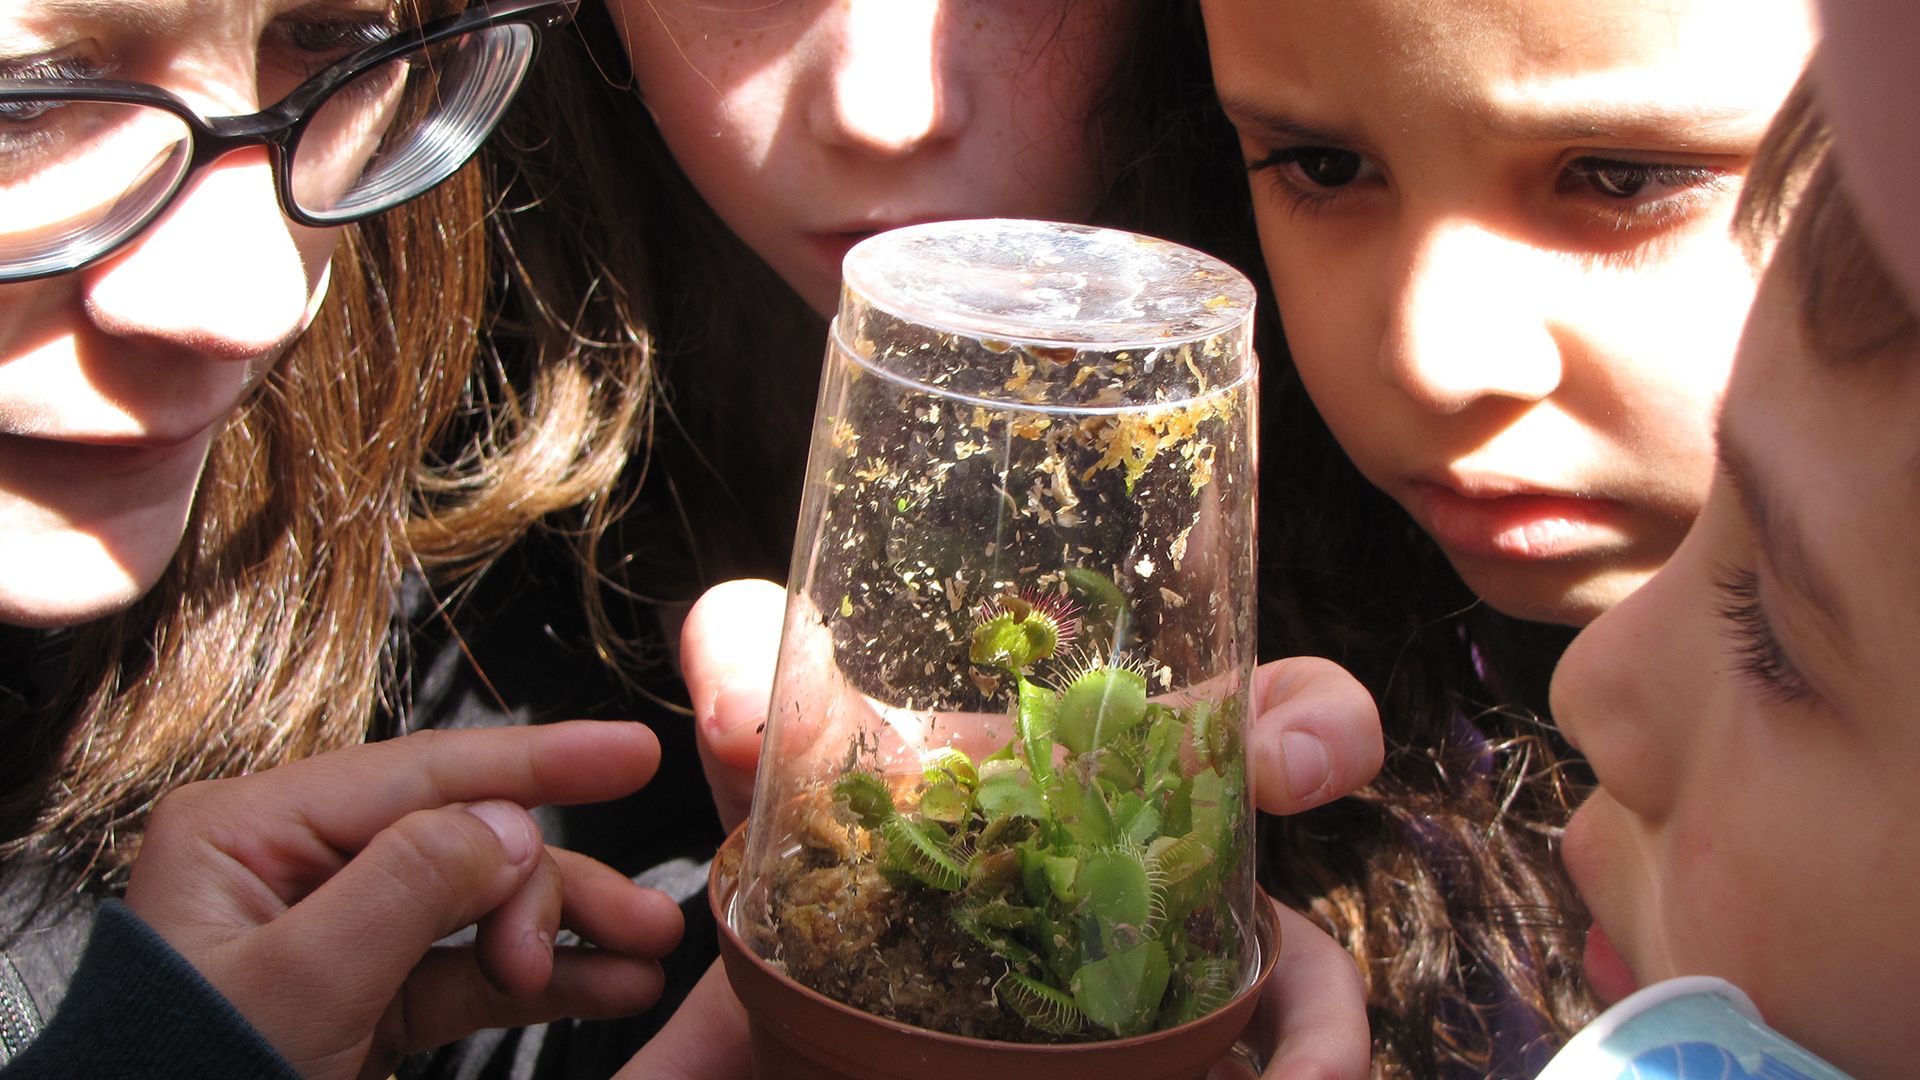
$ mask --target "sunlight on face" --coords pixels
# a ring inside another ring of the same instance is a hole
[[[1075,0],[1067,5],[991,0],[609,0],[647,105],[678,163],[718,215],[818,312],[829,315],[837,304],[840,260],[852,244],[879,230],[931,220],[996,216],[1081,220],[1091,212],[1100,182],[1086,122],[1132,23],[1127,0]]]
[[[321,294],[336,232],[291,227],[279,210],[265,153],[257,149],[233,154],[205,172],[151,228],[107,260],[55,277],[0,286],[0,622],[51,627],[93,619],[131,604],[157,581],[181,542],[210,443],[253,384],[306,325]],[[249,112],[276,98],[288,71],[310,70],[314,58],[299,53],[312,35],[280,24],[284,19],[331,28],[367,14],[364,5],[348,2],[283,11],[286,5],[258,0],[193,0],[46,6],[34,0],[0,0],[0,75],[21,80],[81,77],[140,81],[168,87],[207,115]],[[28,110],[13,113],[0,137],[0,177],[24,190],[37,190],[33,177],[89,131],[70,111]],[[116,151],[139,133],[114,127],[107,148]]]
[[[1365,476],[1397,500],[1438,543],[1467,583],[1499,610],[1523,618],[1581,624],[1618,601],[1661,565],[1681,539],[1707,491],[1713,460],[1709,424],[1753,288],[1752,272],[1726,229],[1741,170],[1811,45],[1810,21],[1799,0],[1602,0],[1576,5],[1539,0],[1435,4],[1420,0],[1204,0],[1216,79],[1249,163],[1264,249],[1293,357],[1317,407]]]
[[[1920,530],[1920,357],[1912,349],[1853,365],[1812,357],[1800,336],[1799,299],[1783,274],[1769,274],[1741,351],[1721,418],[1724,462],[1698,523],[1666,568],[1578,637],[1555,674],[1553,716],[1592,762],[1602,786],[1568,827],[1563,854],[1599,928],[1588,943],[1588,974],[1604,996],[1617,999],[1638,984],[1682,974],[1712,974],[1739,984],[1773,1026],[1859,1077],[1907,1075],[1920,1052],[1920,1033],[1910,1016],[1920,954],[1910,915],[1920,908],[1920,849],[1910,839],[1920,810],[1920,669],[1912,655],[1920,634],[1920,567],[1911,538]]]

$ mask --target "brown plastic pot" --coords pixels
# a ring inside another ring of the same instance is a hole
[[[979,1077],[999,1080],[1204,1080],[1212,1066],[1226,1056],[1249,1020],[1260,991],[1272,973],[1279,944],[1279,925],[1270,902],[1262,895],[1256,905],[1261,966],[1253,983],[1225,1007],[1179,1027],[1123,1039],[1056,1045],[1001,1042],[951,1035],[868,1014],[799,985],[751,950],[731,928],[728,912],[737,885],[745,834],[744,825],[730,836],[714,860],[709,882],[709,898],[719,931],[719,945],[731,986],[749,1014],[755,1080],[922,1080],[951,1077]]]

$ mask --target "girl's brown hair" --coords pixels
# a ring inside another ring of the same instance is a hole
[[[392,676],[405,644],[393,621],[403,576],[413,570],[446,582],[483,567],[549,513],[585,506],[581,542],[590,545],[611,515],[619,476],[648,431],[650,337],[624,289],[594,279],[600,268],[580,265],[576,223],[560,214],[490,217],[496,196],[481,162],[419,199],[346,231],[335,257],[329,297],[313,323],[215,439],[183,544],[159,584],[129,610],[69,632],[57,691],[8,720],[8,754],[0,757],[0,856],[48,862],[62,884],[119,885],[150,807],[166,790],[197,779],[245,773],[366,739],[375,708],[404,706]],[[556,170],[540,144],[521,140],[518,151],[499,155],[500,187],[514,188],[524,171]]]
[[[1860,221],[1845,186],[1841,164],[1832,152],[1832,135],[1819,102],[1813,78],[1816,63],[1804,73],[1772,123],[1757,153],[1736,211],[1736,228],[1757,263],[1771,251],[1792,278],[1801,302],[1802,328],[1815,355],[1839,363],[1882,355],[1920,340],[1920,321],[1887,270],[1872,238]]]

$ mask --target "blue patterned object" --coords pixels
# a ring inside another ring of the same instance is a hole
[[[1614,1005],[1580,1033],[1550,1061],[1537,1080],[1850,1080],[1846,1075],[1764,1024],[1750,1000],[1729,982],[1709,977],[1682,977],[1648,986]]]

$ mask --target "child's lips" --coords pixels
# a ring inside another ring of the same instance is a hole
[[[838,268],[847,253],[855,244],[879,233],[898,228],[935,221],[953,220],[970,215],[955,213],[919,213],[888,219],[851,221],[838,226],[809,233],[808,239],[818,253]]]
[[[810,241],[820,256],[832,264],[837,269],[850,249],[859,242],[875,234],[874,230],[847,230],[812,234]]]
[[[1583,963],[1587,980],[1597,994],[1604,1002],[1611,1004],[1625,998],[1638,988],[1638,980],[1625,960],[1617,950],[1597,921],[1590,927],[1585,940]]]
[[[1617,508],[1608,501],[1550,491],[1525,489],[1495,493],[1465,492],[1445,483],[1422,482],[1415,484],[1412,513],[1445,549],[1480,557],[1524,562],[1548,560],[1589,553],[1612,538]]]

